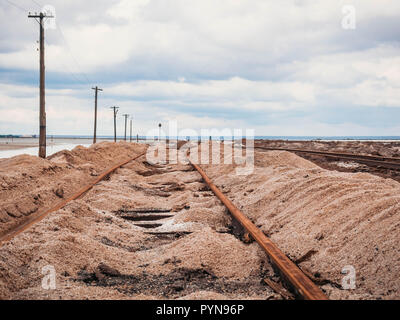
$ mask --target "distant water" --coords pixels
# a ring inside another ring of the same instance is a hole
[[[32,148],[27,148],[12,150],[0,150],[0,159],[3,158],[8,158],[24,154],[36,156],[38,156],[39,147],[34,147]],[[60,145],[48,146],[47,147],[47,156],[50,156],[60,151],[65,150],[70,150],[74,149],[77,145],[78,144],[58,144]],[[84,147],[88,147],[91,145],[87,145],[83,144]]]
[[[400,140],[400,136],[256,136],[255,139],[272,140],[299,140],[303,141],[320,140],[334,141],[337,140],[345,140],[366,141],[378,141],[385,140],[390,141],[395,140]],[[91,139],[87,136],[54,136],[55,138],[78,139]],[[112,140],[114,138],[110,136],[103,136],[98,139]],[[199,139],[199,137],[191,137],[191,140],[195,140]],[[146,137],[139,137],[139,139],[144,140]],[[209,139],[209,137],[203,137],[200,139]],[[118,137],[118,141],[124,138],[122,137]],[[180,139],[185,139],[188,137],[180,137]],[[171,137],[172,139],[177,137]]]
[[[400,136],[259,136],[255,139],[270,140],[287,140],[291,141],[295,140],[304,141],[313,141],[317,140],[328,141],[339,141],[337,140],[344,141],[348,140],[351,141],[395,141],[400,140]]]
[[[255,139],[260,140],[267,140],[310,141],[400,141],[400,136],[256,136]],[[71,150],[78,145],[81,145],[88,148],[91,144],[91,138],[88,136],[54,136],[54,145],[49,144],[47,147],[47,157],[62,150]],[[29,148],[10,150],[0,150],[0,158],[8,158],[23,154],[38,156],[38,147],[31,147]],[[38,142],[36,138],[28,138],[22,139],[14,138],[13,140],[1,137],[0,142],[12,141],[16,142],[18,141],[27,143]],[[191,141],[202,140],[208,140],[210,137],[190,137]],[[108,140],[112,142],[113,138],[104,136],[105,137],[99,137],[99,142],[102,140]],[[188,139],[189,137],[179,137],[180,140]],[[215,137],[212,140],[220,140],[223,138]],[[145,137],[139,137],[140,140],[145,140]],[[118,137],[119,142],[124,137]],[[170,137],[171,141],[177,137]],[[229,138],[225,136],[225,140],[229,140]]]
[[[298,141],[400,141],[400,136],[256,136],[255,139],[258,140],[277,140]],[[190,140],[208,140],[210,137],[191,137]],[[213,137],[213,140],[219,140],[223,139],[223,137]],[[179,138],[184,140],[190,137],[181,137]],[[230,140],[230,137],[225,137],[225,140]],[[176,137],[173,138],[176,139]]]
[[[260,140],[287,140],[291,141],[295,140],[308,141],[320,140],[331,141],[340,140],[369,141],[395,141],[400,140],[400,136],[256,136],[255,139]],[[91,141],[92,137],[90,136],[67,136],[55,135],[50,137],[48,135],[48,140],[53,137],[55,141],[64,140],[87,140]],[[112,136],[99,136],[98,139],[100,140],[113,141],[114,137]],[[146,140],[146,137],[140,135],[139,140]],[[190,137],[191,140],[196,140],[200,139],[200,137]],[[116,140],[120,141],[124,139],[124,137],[120,136]],[[178,138],[184,140],[189,137],[183,136]],[[158,137],[147,137],[147,140],[151,140]],[[208,137],[201,137],[202,140],[210,138]],[[176,137],[168,137],[168,139],[176,139]],[[213,137],[213,139],[221,139],[218,137]],[[134,142],[136,139],[136,135],[133,138]],[[18,139],[18,137],[16,136],[13,138]],[[1,139],[5,139],[3,136]]]

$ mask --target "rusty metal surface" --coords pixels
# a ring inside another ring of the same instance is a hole
[[[32,216],[26,221],[22,224],[4,234],[0,235],[0,246],[4,245],[4,243],[10,241],[16,236],[25,231],[35,224],[42,220],[51,213],[61,209],[70,202],[79,198],[94,187],[98,183],[108,176],[116,170],[127,164],[132,161],[136,160],[146,154],[143,153],[116,165],[110,168],[104,172],[92,182],[88,185],[84,187],[67,199],[59,203],[55,206],[43,212],[40,212]]]
[[[296,153],[301,153],[317,155],[345,160],[349,160],[360,163],[368,165],[372,165],[379,166],[392,169],[400,169],[400,158],[393,158],[374,156],[363,155],[342,153],[329,152],[298,149],[282,148],[276,148],[256,146],[253,148],[257,149],[269,151],[284,151]]]
[[[272,261],[279,269],[286,279],[291,283],[298,293],[300,295],[307,300],[327,300],[327,298],[323,292],[295,265],[271,240],[267,238],[263,232],[259,229],[217,188],[204,171],[198,165],[191,163],[195,169],[199,172],[207,184],[214,193],[228,209],[232,215],[249,233],[267,254]]]

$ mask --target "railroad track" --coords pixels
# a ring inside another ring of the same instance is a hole
[[[280,148],[267,147],[259,146],[254,146],[255,149],[270,151],[284,151],[291,152],[299,154],[305,154],[314,155],[341,160],[345,160],[352,161],[363,164],[371,166],[380,167],[395,170],[400,170],[400,158],[395,158],[375,156],[363,155],[343,153],[330,152],[322,151],[318,151],[302,149]]]
[[[327,298],[324,294],[273,242],[269,239],[266,236],[260,229],[255,226],[253,222],[232,203],[211,180],[200,166],[193,163],[190,164],[200,173],[205,182],[218,198],[227,208],[231,214],[253,238],[267,254],[271,261],[279,270],[292,286],[295,292],[307,300],[327,300]]]
[[[231,202],[211,180],[200,166],[190,162],[191,166],[200,174],[203,180],[215,195],[229,211],[232,216],[260,246],[265,252],[274,266],[278,269],[282,279],[296,296],[308,300],[327,300],[327,298],[320,288],[312,282],[310,278],[299,269],[294,262],[291,261],[260,229],[256,227],[252,221]],[[104,179],[117,169],[141,157],[146,153],[141,154],[112,167],[102,174],[94,181],[80,190],[72,196],[53,207],[32,217],[23,224],[1,236],[0,237],[0,245],[11,240],[21,233],[27,230],[50,214],[66,206],[68,203],[81,197],[99,182]],[[162,225],[157,221],[173,217],[170,210],[160,209],[148,210],[138,209],[135,210],[119,212],[119,215],[126,220],[130,220],[137,226],[150,231]],[[166,237],[170,236],[168,233],[148,232],[146,233]],[[268,285],[275,291],[284,296],[273,284]],[[264,281],[268,284],[268,280]]]
[[[67,199],[57,204],[53,207],[40,211],[36,214],[31,216],[30,218],[11,230],[7,231],[0,235],[0,247],[5,243],[11,240],[18,235],[27,230],[34,225],[42,220],[47,216],[52,213],[65,207],[68,203],[81,197],[91,189],[98,183],[103,180],[115,171],[125,165],[133,161],[138,159],[146,154],[145,152],[130,159],[113,166],[101,174],[93,181],[78,191],[73,195]]]

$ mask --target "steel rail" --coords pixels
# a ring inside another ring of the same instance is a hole
[[[342,153],[326,152],[322,151],[304,150],[299,149],[281,148],[276,148],[256,146],[253,148],[262,150],[273,151],[284,151],[296,153],[302,153],[318,155],[333,158],[337,158],[347,160],[352,160],[360,163],[367,164],[372,164],[388,168],[395,169],[400,169],[400,162],[388,162],[391,161],[400,161],[400,158],[393,158],[373,156],[352,154]]]
[[[98,183],[115,171],[125,165],[132,161],[136,160],[146,154],[146,151],[134,157],[124,161],[108,169],[97,177],[94,181],[84,187],[67,199],[59,203],[53,207],[45,211],[30,217],[29,219],[20,225],[15,228],[0,235],[0,246],[4,245],[4,243],[9,241],[18,235],[22,233],[34,225],[42,220],[50,214],[63,208],[70,202],[79,198],[94,187]]]
[[[200,174],[209,187],[219,199],[227,208],[235,219],[239,222],[262,248],[273,262],[303,298],[307,300],[329,300],[326,296],[302,271],[258,228],[254,224],[251,220],[246,217],[213,183],[202,168],[189,160],[192,165]]]

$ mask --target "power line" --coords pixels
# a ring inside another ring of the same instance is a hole
[[[71,80],[79,84],[86,84],[86,83],[83,79],[79,79],[79,77],[72,71],[71,70],[61,59],[57,61],[62,65],[63,69],[64,68],[63,72],[69,75]],[[48,46],[50,46],[46,38],[46,40],[45,41]]]
[[[4,0],[7,2],[11,5],[15,7],[16,8],[17,8],[25,13],[29,11],[20,6],[8,0]]]
[[[83,75],[89,85],[90,81],[87,75],[83,72],[81,67],[77,60],[74,56],[70,47],[65,37],[60,24],[61,23],[57,22],[58,26],[58,30],[66,45],[69,52],[80,72],[79,73]]]
[[[67,65],[62,62],[62,60],[59,60],[59,61],[62,65],[64,67],[65,73],[67,73],[70,77],[72,81],[82,84],[86,84],[89,83],[87,76],[84,77],[86,77],[86,81],[81,79],[75,75]],[[7,3],[13,6],[21,11],[25,13],[30,11],[16,4],[9,0],[5,0]],[[42,6],[37,1],[33,0],[32,1],[40,8],[42,8]],[[48,46],[50,46],[46,38],[45,41]]]
[[[36,4],[39,8],[43,8],[43,6],[41,4],[34,0],[31,0],[32,2]]]
[[[91,82],[88,76],[83,72],[81,67],[77,60],[73,54],[71,48],[68,43],[66,39],[62,30],[61,25],[59,21],[57,21],[57,28],[56,28],[60,34],[63,41],[76,65],[78,70],[78,74],[81,74],[85,80],[86,81],[79,80],[74,74],[74,72],[70,71],[69,73],[74,77],[77,82],[86,84],[90,84]],[[39,2],[35,0],[30,0],[34,3],[40,8],[44,8],[43,7]]]

